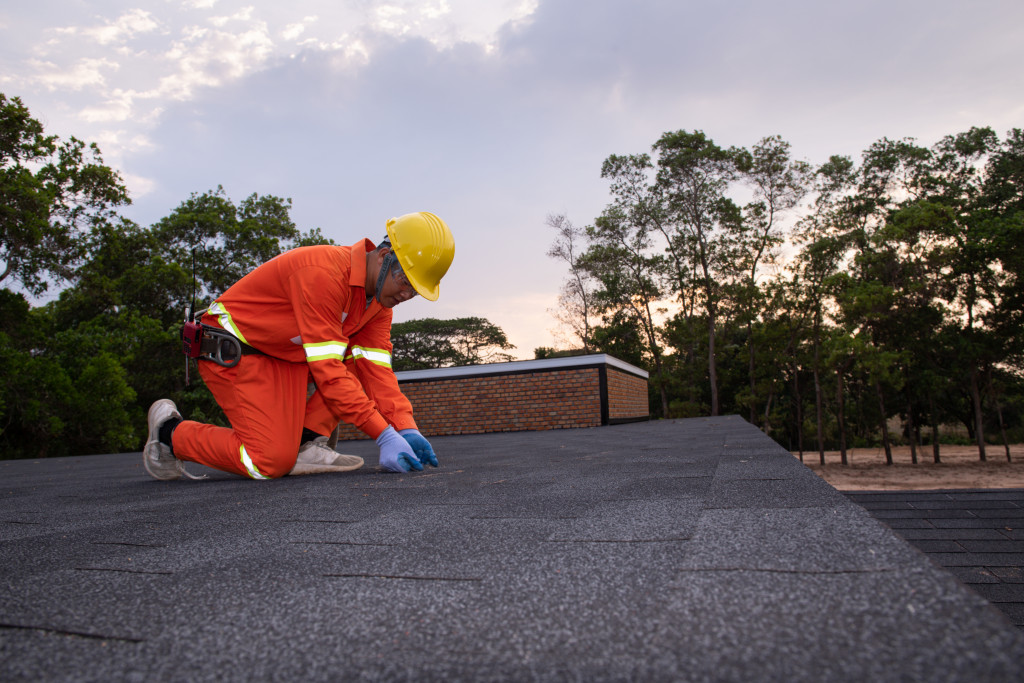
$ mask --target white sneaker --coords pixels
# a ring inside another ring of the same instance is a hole
[[[328,443],[328,438],[322,436],[310,441],[303,443],[299,450],[296,463],[290,473],[291,475],[331,472],[343,472],[358,469],[364,464],[364,460],[358,456],[337,453]]]
[[[175,480],[183,476],[193,479],[199,479],[204,478],[192,475],[185,470],[184,463],[176,458],[173,454],[170,447],[159,441],[159,427],[170,418],[181,419],[181,415],[177,410],[175,405],[170,399],[160,399],[153,403],[148,413],[148,439],[143,451],[143,461],[146,471],[154,478],[160,480]]]

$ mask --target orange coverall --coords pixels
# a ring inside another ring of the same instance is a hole
[[[374,439],[390,425],[399,430],[416,427],[410,403],[401,392],[391,366],[391,311],[375,299],[366,307],[366,255],[376,247],[367,239],[350,246],[303,246],[275,257],[243,277],[212,304],[202,322],[221,328],[266,355],[244,355],[236,366],[228,369],[210,361],[199,361],[200,373],[233,427],[226,428],[185,420],[174,430],[173,447],[176,458],[259,479],[284,476],[294,467],[303,427],[328,435],[340,421],[351,423]],[[316,390],[307,402],[308,381],[315,382]]]

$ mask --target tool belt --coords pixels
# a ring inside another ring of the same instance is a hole
[[[233,367],[238,364],[242,356],[251,355],[265,355],[261,351],[242,342],[232,335],[222,329],[203,324],[203,334],[200,346],[200,353],[197,357],[201,360],[209,360],[225,367]]]
[[[238,364],[244,355],[265,355],[259,350],[244,343],[225,330],[202,323],[195,319],[190,320],[186,319],[182,330],[183,350],[187,358],[193,358],[212,361],[224,367],[233,367]],[[199,317],[206,311],[199,312]]]

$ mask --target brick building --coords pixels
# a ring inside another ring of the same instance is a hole
[[[395,373],[403,392],[411,401],[418,426],[426,436],[589,427],[645,420],[649,419],[648,372],[605,354],[399,372]],[[366,438],[356,428],[342,424],[339,440]]]

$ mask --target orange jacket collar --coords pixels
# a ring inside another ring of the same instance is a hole
[[[368,239],[364,239],[352,245],[351,260],[351,265],[350,286],[359,288],[365,290],[366,276],[366,255],[377,247]]]

